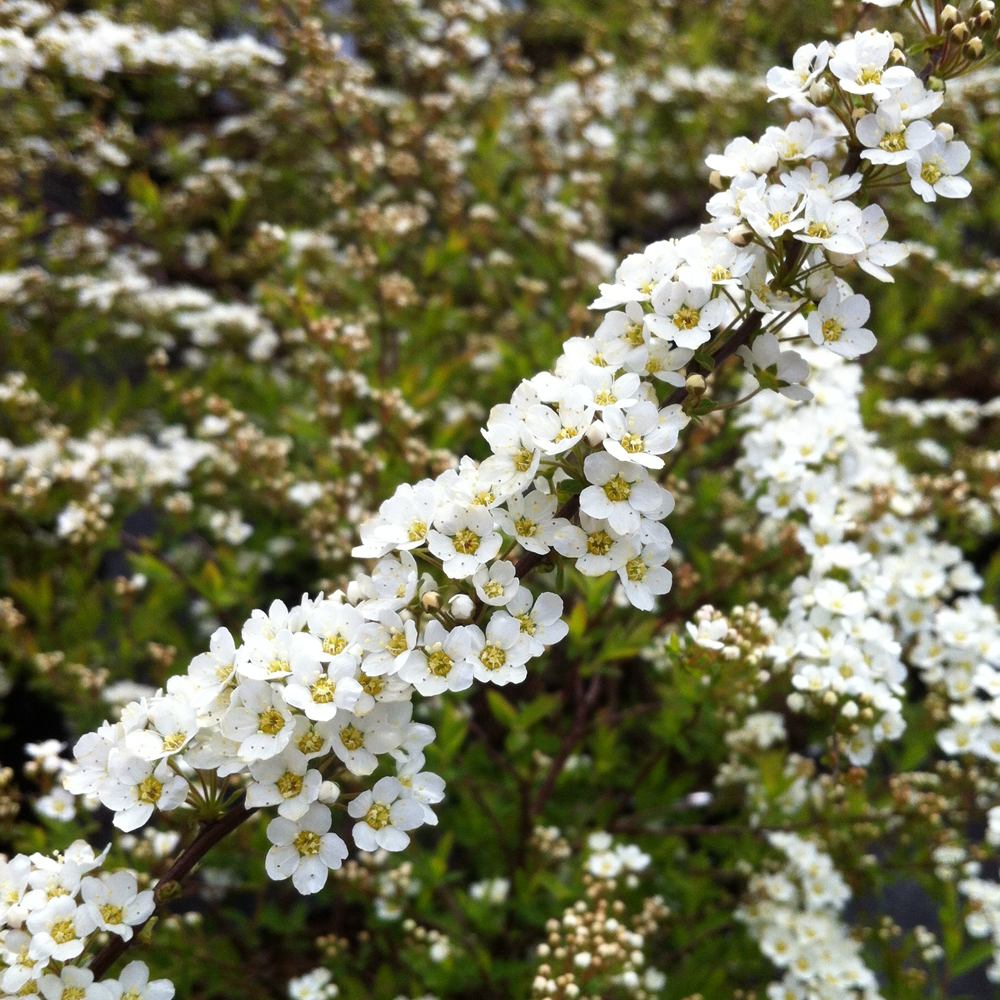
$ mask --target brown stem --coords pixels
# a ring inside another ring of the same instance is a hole
[[[154,892],[154,899],[157,904],[162,903],[162,893],[167,885],[175,885],[184,879],[201,859],[217,844],[255,813],[257,809],[248,809],[242,800],[219,819],[204,825],[195,839],[182,853],[159,881]],[[116,935],[95,957],[88,968],[93,972],[95,980],[99,980],[114,964],[117,960],[137,942],[139,934],[148,921],[148,917],[139,927],[133,928],[133,935],[127,942]]]

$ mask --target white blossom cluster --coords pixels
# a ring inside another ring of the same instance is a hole
[[[108,849],[97,856],[87,843],[78,839],[62,853],[52,856],[19,854],[9,859],[0,858],[0,989],[5,996],[39,995],[50,1000],[172,1000],[175,987],[167,980],[149,980],[149,970],[141,960],[125,965],[118,978],[95,981],[91,970],[74,964],[96,934],[116,935],[126,942],[154,911],[153,891],[139,891],[136,874],[124,868],[111,874],[100,871]]]
[[[960,433],[967,433],[973,430],[981,420],[1000,416],[1000,397],[984,403],[971,399],[935,399],[919,400],[900,398],[891,400],[879,400],[878,411],[889,416],[904,418],[912,427],[920,427],[930,420],[944,420],[951,428]]]
[[[209,41],[192,30],[180,28],[163,33],[147,25],[124,25],[93,11],[80,15],[63,12],[58,14],[46,4],[21,0],[6,0],[0,7],[0,17],[14,25],[0,29],[0,88],[20,88],[30,71],[59,65],[67,74],[99,82],[108,74],[142,70],[146,68],[174,69],[181,73],[203,73],[217,75],[256,64],[279,65],[284,61],[280,53],[247,35],[231,40]]]
[[[772,833],[767,836],[771,845],[784,853],[789,861],[778,873],[754,876],[750,885],[751,900],[735,913],[757,941],[762,951],[784,974],[784,978],[769,985],[767,993],[769,1000],[802,1000],[820,996],[827,1000],[880,1000],[877,979],[860,956],[860,946],[850,935],[840,916],[851,895],[850,890],[828,856],[808,841],[790,833]]]
[[[975,598],[958,596],[979,590],[982,581],[956,547],[934,541],[935,519],[915,516],[920,498],[915,485],[892,452],[879,448],[862,425],[858,403],[861,371],[818,353],[810,356],[816,400],[800,407],[758,397],[740,420],[751,429],[744,437],[745,454],[740,464],[748,498],[762,489],[756,506],[772,523],[802,517],[796,528],[799,541],[812,560],[809,574],[794,580],[788,614],[775,636],[770,655],[776,664],[790,666],[794,691],[788,705],[800,711],[810,697],[860,724],[848,751],[855,765],[870,761],[874,746],[903,732],[900,698],[907,675],[903,646],[913,646],[908,658],[928,683],[942,683],[953,700],[973,699],[976,677],[992,676],[1000,649],[1000,637],[995,612]],[[872,520],[872,492],[877,489],[889,493],[888,510]],[[972,733],[966,727],[941,732],[942,746]],[[986,727],[977,746],[988,747],[994,730]]]

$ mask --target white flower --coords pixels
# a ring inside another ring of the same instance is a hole
[[[778,162],[778,154],[773,144],[766,142],[756,143],[746,137],[740,136],[730,141],[726,146],[723,154],[709,154],[704,160],[710,170],[714,170],[724,177],[732,177],[745,172],[751,172],[757,174],[765,174]]]
[[[872,350],[876,343],[875,335],[863,326],[870,314],[870,306],[865,296],[854,294],[843,298],[840,288],[835,284],[820,302],[816,310],[808,318],[808,331],[813,342],[818,345],[824,345],[836,354],[852,359]]]
[[[460,626],[448,631],[438,620],[431,620],[426,627],[420,656],[413,656],[400,673],[400,677],[414,685],[419,692],[426,697],[442,693],[446,690],[457,691],[465,690],[471,686],[473,678],[473,666],[469,658],[471,651],[471,635],[465,627]]]
[[[816,130],[812,122],[807,118],[794,121],[783,129],[773,126],[768,128],[762,141],[766,141],[773,145],[782,161],[791,162],[801,159],[831,156],[835,147],[835,140],[832,136],[820,134],[816,136]]]
[[[152,762],[127,751],[114,748],[109,753],[108,763],[109,781],[100,789],[100,797],[103,804],[115,811],[114,825],[127,833],[147,823],[155,808],[167,811],[182,805],[188,794],[188,783],[172,770],[166,760]]]
[[[144,962],[136,960],[131,962],[122,969],[117,980],[110,979],[102,981],[101,985],[107,988],[111,995],[111,1000],[173,1000],[175,989],[173,983],[166,979],[149,980],[149,970]]]
[[[127,749],[150,761],[161,759],[183,750],[199,731],[196,709],[182,698],[169,694],[151,700],[149,704],[147,729],[134,731],[126,735],[125,744]]]
[[[289,1000],[333,1000],[339,993],[339,989],[336,984],[332,982],[332,973],[327,968],[319,967],[304,975],[291,979],[288,984],[288,994]]]
[[[308,626],[311,633],[320,639],[324,652],[333,656],[341,654],[355,643],[357,635],[364,623],[364,618],[360,612],[348,604],[328,600],[322,602],[311,611],[308,617]]]
[[[723,618],[717,619],[700,619],[697,625],[691,622],[686,622],[686,629],[695,643],[704,648],[715,650],[722,649],[724,644],[721,640],[725,638],[729,630],[729,623]]]
[[[372,852],[380,848],[390,851],[402,851],[409,845],[410,839],[407,832],[423,825],[423,811],[418,803],[411,798],[401,798],[403,787],[395,777],[384,777],[378,781],[372,789],[361,792],[348,806],[349,816],[359,820],[353,827],[352,834],[354,841],[361,850]]]
[[[425,761],[423,753],[416,753],[397,767],[397,778],[402,788],[400,797],[413,799],[422,809],[424,824],[437,825],[438,819],[431,806],[444,800],[445,781],[439,775],[423,771]]]
[[[649,343],[646,347],[643,363],[638,370],[670,385],[679,387],[685,384],[685,378],[678,372],[694,357],[694,351],[688,348],[671,347],[668,341],[657,338]],[[628,406],[637,400],[623,400],[619,405]]]
[[[895,44],[889,32],[882,32],[872,29],[864,32],[857,32],[854,38],[838,44],[829,63],[830,70],[838,79],[842,88],[849,93],[861,95],[872,95],[877,102],[888,101],[892,90],[904,86],[914,76],[913,71],[903,66],[885,68]]]
[[[773,243],[787,232],[794,232],[804,227],[805,223],[801,216],[805,203],[796,190],[781,184],[770,185],[762,197],[755,192],[748,193],[741,204],[741,211],[743,216],[756,233],[769,243]]]
[[[679,260],[676,248],[666,241],[650,244],[642,254],[632,254],[626,257],[617,270],[615,284],[599,284],[600,295],[590,306],[594,309],[605,309],[648,300],[655,286],[662,280],[673,277]]]
[[[522,637],[527,639],[529,652],[532,657],[542,655],[545,647],[560,642],[568,633],[568,625],[561,617],[563,610],[563,599],[554,593],[542,593],[534,600],[528,587],[522,587],[507,606],[506,611],[519,622]]]
[[[329,658],[324,652],[319,638],[306,632],[293,632],[283,627],[273,639],[262,635],[251,636],[237,652],[236,661],[237,672],[243,677],[259,681],[278,680],[287,676],[296,666],[305,670],[318,666],[319,661]]]
[[[119,935],[123,940],[128,941],[133,937],[133,926],[141,925],[152,915],[155,905],[152,890],[139,892],[135,875],[129,871],[119,871],[101,879],[90,877],[84,878],[81,884],[81,897],[89,915],[96,927]]]
[[[49,794],[39,797],[34,804],[35,810],[41,815],[51,819],[67,822],[72,820],[76,816],[75,796],[62,788],[56,787]]]
[[[809,376],[809,365],[794,351],[781,352],[778,338],[770,331],[758,335],[750,347],[743,345],[736,350],[748,369],[747,388],[754,392],[758,386],[775,391],[793,400],[807,400],[812,398],[812,392],[798,383]]]
[[[505,606],[517,592],[520,585],[513,562],[501,560],[492,564],[489,568],[482,566],[474,575],[472,581],[479,599],[485,604],[496,607]]]
[[[317,770],[308,768],[308,759],[295,746],[288,746],[280,755],[264,760],[255,761],[250,764],[250,772],[254,780],[247,788],[246,803],[248,807],[257,808],[277,805],[280,816],[293,820],[300,818],[317,799],[322,781],[322,774]]]
[[[581,526],[569,525],[561,531],[554,546],[560,554],[576,559],[576,568],[586,576],[600,576],[608,572],[616,571],[635,555],[635,550],[628,535],[614,531],[606,520],[594,518],[585,513],[580,513]]]
[[[431,482],[425,482],[413,486],[404,483],[399,486],[393,496],[382,503],[380,513],[385,523],[376,533],[385,541],[402,550],[413,549],[423,544],[441,501],[441,492],[439,487]]]
[[[315,801],[296,822],[280,816],[272,820],[267,827],[267,836],[272,845],[265,859],[265,868],[270,878],[277,881],[291,877],[294,887],[304,895],[317,893],[326,885],[329,869],[339,869],[348,855],[347,845],[338,835],[331,833],[332,819],[330,808]]]
[[[529,408],[527,419],[535,438],[543,452],[550,455],[561,454],[573,448],[588,430],[593,420],[595,408],[592,392],[584,385],[578,385],[569,389],[559,402],[558,412],[546,405],[537,404]]]
[[[508,896],[510,887],[510,879],[498,877],[469,884],[468,893],[472,899],[484,901],[493,904],[501,904],[505,902]]]
[[[85,938],[95,929],[95,923],[89,911],[69,896],[57,896],[27,916],[26,929],[33,935],[28,954],[33,960],[48,958],[57,961],[68,961],[82,954]]]
[[[651,469],[662,469],[665,463],[660,455],[674,449],[680,428],[670,423],[661,424],[660,415],[654,402],[642,401],[624,411],[617,407],[609,407],[605,409],[603,418],[608,434],[603,443],[605,449],[614,457],[625,463],[635,463]]]
[[[773,67],[768,70],[766,80],[768,88],[772,91],[773,96],[769,97],[769,101],[796,96],[809,88],[814,81],[825,69],[829,59],[830,45],[824,41],[819,46],[808,44],[799,47],[793,55],[792,69]]]
[[[527,675],[525,664],[530,656],[528,643],[521,640],[520,622],[505,612],[496,612],[489,621],[485,634],[475,626],[468,626],[471,640],[470,658],[473,662],[475,678],[482,682],[488,682],[503,686],[510,683],[520,683]]]
[[[907,169],[911,178],[911,188],[927,203],[935,201],[938,195],[949,198],[965,198],[971,193],[971,185],[966,179],[955,176],[967,166],[971,156],[969,147],[962,141],[948,141],[939,133],[935,133],[930,142],[919,150],[919,155],[907,160]]]
[[[654,291],[652,301],[655,312],[645,316],[645,323],[653,335],[672,341],[682,348],[695,349],[710,339],[711,331],[726,321],[729,309],[727,300],[722,297],[712,299],[713,285],[689,285],[682,280],[662,282]]]
[[[352,711],[364,691],[355,678],[357,662],[353,655],[341,653],[324,664],[310,658],[297,660],[293,665],[292,675],[287,679],[283,694],[287,704],[299,709],[310,719],[316,721],[325,721],[333,718],[339,710]]]
[[[88,969],[75,966],[65,966],[58,975],[51,973],[42,977],[38,982],[38,990],[46,1000],[115,1000],[109,983],[95,982],[93,973]]]
[[[598,452],[587,456],[584,463],[584,473],[590,485],[580,493],[580,509],[591,517],[607,519],[612,529],[622,535],[630,535],[639,530],[642,514],[651,514],[664,505],[666,491],[656,483],[649,480],[646,470],[630,462],[623,462],[607,453]]]
[[[446,575],[454,579],[462,579],[472,576],[480,566],[494,559],[498,553],[502,542],[501,534],[496,532],[492,515],[482,505],[464,508],[454,503],[448,503],[437,513],[433,529],[428,531],[428,542],[431,553],[443,561],[443,569]]]
[[[856,126],[857,139],[867,148],[861,152],[861,157],[877,164],[901,164],[907,162],[933,141],[935,133],[929,123],[923,120],[917,120],[905,125],[900,106],[894,101],[886,101],[879,105],[875,113],[866,115]]]
[[[387,673],[398,673],[408,661],[417,644],[417,628],[413,619],[405,621],[394,611],[383,610],[380,614],[376,623],[366,625],[357,633],[357,640],[365,652],[362,664],[365,673],[370,676],[377,676]]]
[[[232,705],[220,722],[220,729],[224,736],[240,744],[239,757],[246,762],[275,756],[287,746],[292,734],[292,714],[286,704],[278,686],[261,681],[247,680],[240,684],[235,693]]]
[[[882,239],[888,229],[888,221],[882,208],[875,203],[866,207],[861,214],[860,234],[865,244],[865,251],[845,257],[835,254],[831,255],[831,259],[836,266],[843,266],[850,259],[854,259],[862,270],[882,281],[891,283],[895,280],[886,269],[902,261],[907,256],[908,252],[904,244]]]
[[[860,233],[862,213],[855,205],[842,201],[838,202],[820,194],[813,194],[807,201],[804,218],[805,227],[794,235],[803,242],[817,244],[832,252],[851,255],[863,252],[866,247]]]
[[[361,718],[343,715],[334,720],[335,731],[332,741],[333,751],[354,775],[366,775],[374,771],[378,763],[376,754],[384,754],[399,746],[402,738],[398,729],[389,722],[385,706],[377,705],[371,712]]]
[[[198,707],[203,707],[213,701],[219,693],[230,681],[234,673],[236,648],[234,640],[228,629],[219,627],[211,636],[209,652],[196,655],[192,660],[188,668],[188,675],[194,682],[195,689],[203,696],[199,699]]]
[[[496,406],[492,410],[487,426],[482,432],[491,447],[493,454],[480,465],[480,475],[506,492],[522,489],[531,481],[537,470],[541,454],[533,433],[519,416],[510,407]]]
[[[520,543],[524,549],[541,554],[548,553],[558,528],[566,523],[565,519],[555,517],[557,496],[534,490],[525,496],[511,498],[506,501],[506,509],[499,507],[494,510],[493,515],[501,529]]]
[[[640,554],[631,558],[618,570],[619,578],[627,598],[633,606],[642,610],[652,611],[655,606],[655,596],[669,592],[672,584],[672,573],[663,566],[671,551],[654,545],[645,545]]]

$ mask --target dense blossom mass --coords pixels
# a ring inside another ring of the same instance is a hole
[[[679,578],[687,592],[697,583],[666,522],[695,503],[672,474],[691,437],[740,404],[741,457],[727,458],[760,538],[794,543],[803,557],[780,612],[742,606],[727,617],[707,605],[649,654],[651,664],[747,663],[768,707],[750,693],[725,720],[727,758],[711,793],[683,787],[683,809],[700,810],[729,788],[743,788],[767,860],[738,869],[746,887],[735,917],[779,973],[767,997],[879,1000],[881,988],[843,917],[851,893],[831,846],[770,825],[830,800],[834,781],[861,781],[879,749],[904,737],[914,681],[933,693],[934,740],[941,757],[1000,764],[1000,618],[979,596],[985,581],[926,505],[927,486],[862,423],[862,358],[876,348],[872,304],[847,279],[889,283],[910,249],[892,236],[879,192],[900,187],[917,208],[969,196],[970,149],[944,119],[944,77],[980,58],[966,47],[937,49],[926,73],[910,69],[904,37],[872,27],[797,48],[790,65],[766,73],[769,99],[789,102],[790,119],[704,157],[714,191],[699,229],[626,255],[590,306],[602,315],[590,335],[577,322],[550,370],[525,379],[484,417],[482,461],[404,442],[412,475],[372,512],[360,499],[393,450],[364,461],[365,446],[392,417],[413,431],[421,417],[402,397],[376,391],[358,367],[319,372],[325,418],[358,404],[370,416],[334,441],[358,466],[339,488],[344,522],[358,522],[356,544],[315,516],[324,551],[356,560],[352,577],[230,622],[197,586],[208,647],[157,686],[124,686],[115,715],[76,741],[70,762],[57,741],[29,751],[36,772],[49,776],[35,810],[54,821],[109,809],[119,849],[148,841],[147,854],[180,859],[154,887],[79,839],[58,854],[22,853],[0,861],[2,992],[58,1000],[171,1000],[175,987],[135,960],[107,979],[104,958],[131,944],[219,832],[262,810],[265,874],[307,896],[337,886],[365,886],[382,921],[398,921],[421,886],[404,865],[378,870],[437,819],[446,780],[426,766],[438,733],[431,712],[479,684],[495,716],[506,719],[510,755],[530,725],[498,690],[526,682],[552,647],[581,640],[601,584],[612,608],[656,614]],[[275,511],[320,509],[335,487],[292,471],[293,435],[267,436],[230,403],[191,392],[184,398],[196,426],[149,421],[147,433],[73,432],[66,425],[27,445],[0,437],[0,480],[20,513],[54,498],[56,544],[92,545],[127,501],[155,501],[179,517],[192,513],[195,483],[211,482],[200,516],[213,537],[238,549],[258,529],[224,499],[226,485],[266,468],[254,486]],[[494,751],[521,784],[522,830],[513,858],[532,850],[555,866],[576,851],[587,895],[547,923],[532,986],[535,997],[573,1000],[601,988],[645,999],[664,989],[665,975],[646,963],[647,940],[671,915],[661,896],[647,895],[630,915],[616,893],[641,888],[651,856],[594,825],[577,851],[557,827],[533,826],[562,769],[591,767],[575,745],[585,737],[588,696],[578,675],[580,718],[556,758],[537,752],[526,774]],[[149,364],[168,372],[168,347],[195,373],[224,342],[255,365],[276,360],[284,344],[335,338],[354,356],[371,346],[360,326],[333,330],[316,318],[281,333],[261,301],[226,301],[190,284],[157,284],[158,256],[111,245],[96,229],[77,249],[101,261],[101,276],[67,276],[31,265],[0,273],[0,300],[18,311],[42,292],[113,319],[123,343],[162,323]],[[163,71],[200,77],[199,95],[241,73],[279,73],[286,54],[247,35],[228,41],[54,10],[28,1],[2,5],[12,24],[0,29],[0,86],[13,91],[57,72],[98,85],[110,75]],[[960,879],[969,935],[990,938],[1000,977],[1000,890],[964,849],[941,840],[932,856],[939,879]],[[329,237],[261,224],[254,251],[289,268],[308,255],[357,263]],[[782,752],[764,776],[747,761],[790,742],[786,716],[822,722],[835,778],[822,782],[811,759]],[[881,401],[881,413],[919,424],[939,417],[965,430],[997,413],[996,401]],[[190,187],[238,220],[250,174],[228,157],[209,158]],[[421,203],[391,203],[366,232],[401,238],[428,222]],[[532,109],[551,140],[575,117],[578,91],[560,89]],[[22,373],[0,381],[0,401],[47,422],[50,414]],[[333,1000],[339,989],[322,966],[289,982],[292,1000]],[[382,306],[403,311],[416,294],[414,282],[395,271],[379,279]],[[467,887],[482,912],[506,902],[512,879],[494,874]],[[438,965],[457,947],[444,932],[401,922]],[[469,25],[448,34],[429,16],[423,34],[485,58]],[[204,824],[179,852],[180,837],[151,827],[169,813],[196,815]],[[741,392],[726,404],[713,398],[727,359],[743,364]],[[185,274],[198,275],[221,242],[185,240]],[[976,773],[966,797],[984,809],[997,791]],[[415,156],[390,152],[397,181],[421,169]],[[601,268],[607,251],[578,240],[573,252]],[[350,59],[326,36],[309,41],[329,61]],[[244,569],[264,572],[284,553],[281,543]],[[421,43],[406,58],[436,68],[436,49]],[[595,121],[584,131],[595,150],[614,143]],[[950,31],[963,22],[937,4],[932,19]],[[991,807],[987,842],[1000,842],[1000,807]],[[468,5],[472,22],[500,14],[489,3]],[[150,218],[164,209],[147,189],[136,190]],[[189,586],[186,567],[164,559],[159,567]],[[127,154],[107,142],[96,153],[110,163]],[[923,958],[937,961],[935,938],[924,931]],[[131,596],[148,582],[138,574],[120,585]],[[347,92],[368,79],[358,59]],[[992,16],[992,4],[977,0],[974,17]],[[221,138],[247,124],[227,119]],[[450,101],[424,96],[443,115]],[[919,792],[895,785],[897,802]],[[614,796],[621,812],[635,789]],[[372,102],[399,109],[388,92]],[[441,159],[460,162],[460,143]],[[336,205],[349,194],[330,184]]]

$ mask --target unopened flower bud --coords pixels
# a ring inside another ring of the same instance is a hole
[[[892,32],[890,36],[896,48],[905,48],[905,39],[901,32]]]
[[[944,31],[949,31],[959,23],[960,16],[958,11],[954,5],[948,4],[941,10],[940,20],[941,26]]]
[[[687,377],[685,384],[688,393],[698,399],[702,397],[706,389],[706,383],[704,378],[698,374],[692,374]]]
[[[859,122],[869,113],[865,107],[857,107],[852,110],[852,117],[855,122]]]
[[[945,88],[945,83],[940,77],[931,76],[928,80],[926,84],[927,89],[934,92],[944,92]]]
[[[828,105],[832,100],[834,96],[834,91],[830,84],[824,79],[819,78],[811,84],[808,94],[809,100],[815,105],[819,107]]]
[[[441,596],[435,589],[424,594],[421,598],[421,605],[425,611],[433,611],[438,610],[441,606]]]
[[[837,703],[838,697],[835,691],[829,690],[825,692],[822,700],[827,705],[833,705]]]
[[[981,38],[972,36],[963,48],[963,53],[967,59],[973,60],[977,60],[983,56],[983,43]]]
[[[335,782],[328,780],[324,780],[320,786],[318,794],[318,800],[324,804],[331,805],[339,799],[340,793],[340,788]]]
[[[723,183],[721,175],[718,170],[713,170],[709,176],[709,185],[716,190],[723,190]]]
[[[962,44],[969,38],[970,32],[968,26],[963,22],[958,22],[950,31],[951,38],[957,43]]]
[[[452,616],[459,621],[467,621],[472,618],[474,611],[474,603],[468,595],[460,594],[455,596],[450,600],[449,605]]]
[[[893,65],[903,65],[906,61],[905,53],[900,48],[894,48],[890,54],[890,60]]]
[[[601,420],[595,420],[586,431],[584,437],[588,444],[594,447],[598,447],[604,441],[607,436],[607,429]]]
[[[980,30],[988,30],[992,28],[994,21],[994,16],[992,12],[985,11],[976,16],[976,27]]]
[[[951,141],[954,137],[954,128],[949,122],[941,122],[934,128],[945,141]]]
[[[744,247],[748,245],[752,237],[752,229],[745,224],[740,224],[729,230],[727,237],[731,243],[738,247]]]

